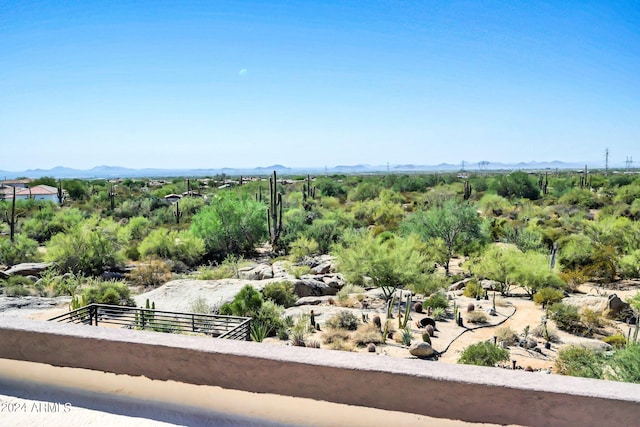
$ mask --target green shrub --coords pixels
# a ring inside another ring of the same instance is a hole
[[[158,259],[152,259],[138,265],[138,266],[127,275],[128,278],[134,285],[148,287],[157,287],[164,284],[171,279],[171,272],[169,267],[165,261]]]
[[[463,295],[470,298],[484,297],[485,293],[484,288],[480,285],[478,281],[472,278],[466,285],[464,290]]]
[[[533,299],[536,304],[541,304],[545,306],[548,304],[552,304],[562,300],[564,297],[564,292],[558,289],[549,287],[544,287],[539,290],[534,294]]]
[[[326,326],[330,328],[342,329],[349,330],[356,330],[360,322],[358,318],[351,312],[344,310],[346,311],[341,311],[336,314],[326,322]]]
[[[620,349],[625,347],[627,343],[627,340],[625,336],[619,333],[617,334],[602,338],[602,341],[606,343],[611,345],[612,347],[616,349]]]
[[[275,303],[271,299],[263,302],[260,308],[256,314],[252,322],[266,326],[266,336],[273,336],[277,334],[279,330],[285,328],[283,316],[284,316],[284,307]]]
[[[556,361],[556,369],[558,373],[565,375],[599,379],[603,378],[603,373],[604,357],[602,353],[584,347],[572,345],[561,349],[558,353]]]
[[[312,238],[308,238],[304,236],[300,236],[294,241],[290,245],[289,254],[292,262],[296,262],[300,261],[306,257],[319,253],[319,246],[317,242]]]
[[[499,328],[496,332],[497,342],[503,341],[507,346],[511,346],[515,345],[518,341],[518,334],[514,330],[507,326]]]
[[[458,361],[459,364],[468,364],[472,365],[493,367],[498,363],[509,359],[510,352],[488,341],[486,341],[471,345],[464,349],[461,356]]]
[[[638,384],[640,381],[640,344],[636,343],[632,343],[623,349],[617,350],[614,354],[609,363],[610,369],[606,371],[605,378],[618,381],[629,382]]]
[[[25,286],[21,284],[12,284],[5,286],[4,291],[5,296],[10,297],[28,296],[31,295],[31,291]]]
[[[38,242],[23,235],[17,234],[13,243],[9,238],[0,238],[0,263],[9,266],[26,262],[33,262],[39,260],[38,247]]]
[[[234,298],[234,300],[230,303],[226,303],[222,305],[220,310],[222,315],[230,315],[248,317],[255,317],[263,304],[262,294],[250,285],[245,285]]]
[[[83,292],[84,301],[88,304],[96,303],[103,304],[129,306],[135,306],[135,301],[131,298],[129,287],[122,283],[111,281],[105,281],[84,289]]]
[[[447,297],[443,292],[438,292],[433,294],[423,302],[423,307],[430,307],[433,309],[437,308],[441,308],[446,309],[449,304]]]
[[[554,320],[559,328],[570,332],[582,329],[579,323],[580,317],[579,312],[577,307],[572,305],[561,303],[556,303],[550,306],[549,311],[551,319]]]
[[[218,310],[218,307],[209,305],[206,300],[202,297],[198,297],[191,302],[190,307],[190,313],[209,314],[217,314]]]
[[[342,301],[343,300],[347,298],[350,294],[357,293],[355,294],[360,294],[365,292],[365,288],[361,286],[349,283],[345,285],[344,285],[337,294],[338,299]]]
[[[157,257],[163,259],[168,259],[182,262],[189,266],[197,265],[202,258],[205,252],[204,240],[188,231],[183,231],[169,230],[161,228],[151,231],[151,232],[140,244],[138,249],[140,254],[143,258],[150,257]]]
[[[446,319],[447,318],[447,314],[446,309],[445,309],[441,307],[437,307],[432,310],[432,318],[437,321],[441,321]]]
[[[475,324],[485,324],[489,323],[488,318],[486,313],[482,311],[471,311],[466,314],[466,316],[467,322]]]
[[[292,283],[287,281],[281,282],[273,282],[268,284],[263,288],[262,293],[265,299],[273,301],[273,302],[286,308],[294,305],[298,298],[294,291],[294,287]]]
[[[352,339],[355,344],[359,346],[365,346],[371,343],[378,344],[385,343],[381,332],[377,326],[370,323],[360,326],[352,335]]]

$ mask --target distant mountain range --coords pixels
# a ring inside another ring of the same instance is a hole
[[[585,163],[555,161],[547,162],[537,162],[533,161],[514,164],[486,162],[474,163],[468,163],[464,165],[443,163],[436,165],[415,165],[411,164],[395,165],[341,165],[330,167],[291,168],[281,165],[274,165],[265,167],[245,168],[178,169],[158,169],[154,168],[136,169],[113,166],[99,166],[85,170],[76,169],[59,166],[48,170],[40,169],[32,169],[24,171],[0,171],[0,179],[14,179],[18,177],[40,178],[46,176],[63,179],[67,178],[128,178],[143,177],[212,176],[223,174],[230,176],[252,176],[267,175],[275,171],[282,175],[311,173],[316,174],[360,174],[364,173],[445,172],[477,172],[483,170],[551,170],[584,169]]]

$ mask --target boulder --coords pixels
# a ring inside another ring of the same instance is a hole
[[[329,274],[331,275],[326,275],[322,277],[322,281],[329,286],[333,288],[340,289],[344,286],[344,280],[341,275],[337,274]]]
[[[294,305],[296,306],[309,305],[318,305],[328,301],[328,300],[332,298],[331,296],[307,296],[309,297],[304,297],[300,298],[296,301]]]
[[[4,275],[8,277],[13,275],[28,276],[39,276],[43,272],[53,265],[52,263],[22,263],[13,266],[7,270],[4,271]]]
[[[466,278],[453,284],[449,286],[448,290],[451,291],[456,291],[464,289],[466,285],[471,279],[472,278]]]
[[[321,296],[336,295],[338,291],[337,289],[329,286],[325,283],[321,281],[313,279],[308,278],[304,278],[294,282],[294,293],[300,297],[317,296]]]
[[[331,262],[323,262],[319,264],[312,268],[313,274],[319,274],[317,275],[330,273],[332,269],[332,265]]]
[[[487,279],[483,279],[479,281],[479,283],[483,289],[488,290],[497,290],[499,283],[496,281]]]
[[[257,265],[249,266],[238,269],[238,278],[245,280],[262,280],[269,279],[273,278],[274,274],[273,270],[270,265],[266,264],[259,264]]]
[[[410,346],[409,350],[410,354],[416,357],[421,358],[427,358],[431,357],[435,355],[435,351],[429,343],[416,341]]]

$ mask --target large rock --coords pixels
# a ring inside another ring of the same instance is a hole
[[[429,358],[435,356],[435,351],[428,342],[420,342],[416,341],[410,346],[409,350],[410,354],[416,357],[421,358]]]
[[[467,283],[472,279],[470,278],[466,278],[462,280],[455,283],[450,286],[449,285],[448,291],[456,291],[461,290],[465,288]]]
[[[330,273],[332,269],[332,263],[327,261],[320,264],[312,268],[313,274],[319,274],[317,275]]]
[[[340,290],[344,285],[344,280],[340,274],[329,274],[331,275],[326,275],[322,277],[322,281],[329,286],[336,289]]]
[[[265,264],[257,264],[259,265],[246,267],[238,269],[238,278],[245,280],[261,280],[270,279],[274,277],[274,273],[271,265]]]
[[[294,291],[299,297],[318,296],[337,295],[338,289],[329,286],[325,283],[321,281],[309,278],[303,278],[305,279],[300,279],[294,282]]]
[[[52,263],[22,263],[13,266],[7,270],[4,271],[4,275],[8,277],[13,275],[28,276],[39,276],[43,272],[53,265]]]
[[[330,296],[307,296],[309,297],[304,297],[300,298],[296,301],[294,305],[296,306],[309,305],[318,305],[329,301],[329,299],[333,297]]]

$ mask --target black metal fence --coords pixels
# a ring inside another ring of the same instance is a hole
[[[93,325],[118,325],[122,327],[131,329],[148,330],[170,333],[185,333],[202,334],[220,338],[240,340],[250,340],[250,334],[251,318],[234,316],[214,315],[165,311],[133,307],[98,304],[90,304],[88,305],[50,319],[52,321]]]

